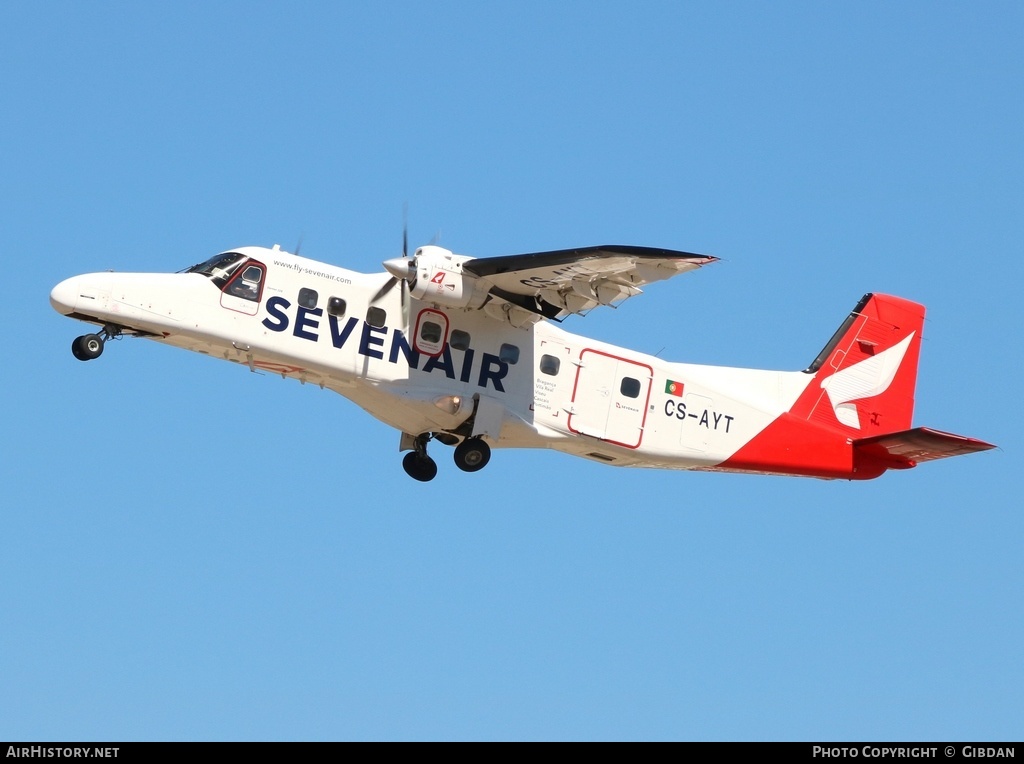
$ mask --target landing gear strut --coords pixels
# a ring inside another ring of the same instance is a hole
[[[85,361],[96,359],[103,353],[105,341],[120,336],[121,332],[119,327],[107,325],[99,333],[83,335],[75,339],[72,344],[72,353],[78,360]]]
[[[457,467],[461,470],[467,472],[475,472],[485,467],[490,458],[491,450],[487,443],[479,437],[466,438],[455,448],[454,459]]]
[[[425,433],[416,437],[414,443],[414,450],[407,454],[403,459],[402,465],[407,474],[414,479],[421,482],[429,482],[437,475],[437,466],[433,459],[427,454],[426,446],[431,437],[430,433]]]

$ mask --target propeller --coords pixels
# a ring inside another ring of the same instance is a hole
[[[375,303],[386,295],[396,284],[400,284],[400,293],[403,318],[406,324],[408,323],[408,293],[411,285],[415,282],[417,273],[416,258],[408,258],[408,236],[407,205],[403,205],[403,227],[402,256],[390,259],[383,262],[384,269],[392,275],[371,299],[371,303]]]

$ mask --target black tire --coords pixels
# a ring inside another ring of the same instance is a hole
[[[454,458],[456,466],[461,470],[467,472],[476,472],[486,466],[490,458],[491,450],[487,443],[479,438],[470,438],[465,440],[455,449]]]
[[[84,360],[92,360],[101,356],[104,348],[104,341],[98,334],[89,334],[78,338],[79,350]]]
[[[437,475],[437,466],[433,459],[425,455],[421,456],[414,452],[409,452],[403,459],[402,465],[407,474],[414,479],[421,482],[429,482]]]
[[[88,334],[76,338],[72,344],[72,353],[78,360],[85,361],[92,360],[102,355],[104,344],[103,338],[96,334]]]

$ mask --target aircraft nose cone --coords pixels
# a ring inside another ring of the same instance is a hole
[[[56,285],[52,290],[50,294],[50,303],[56,311],[64,315],[74,313],[79,291],[78,286],[78,276],[65,280]]]

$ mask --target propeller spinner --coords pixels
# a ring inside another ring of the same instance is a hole
[[[403,209],[403,232],[402,257],[392,258],[383,262],[384,269],[393,275],[373,297],[371,302],[375,303],[389,292],[397,283],[401,282],[401,303],[403,310],[403,315],[406,311],[407,294],[411,285],[415,282],[417,273],[416,258],[408,258],[408,236],[407,211]]]

